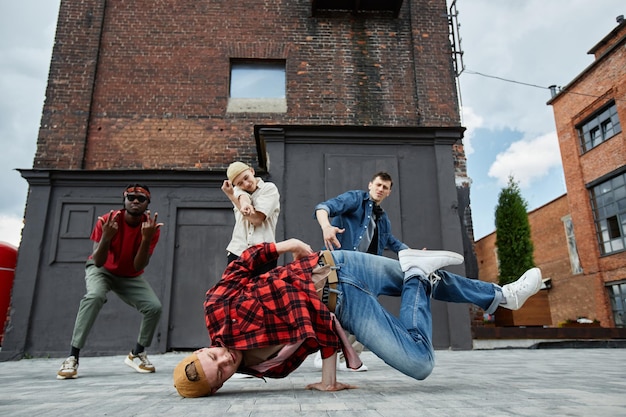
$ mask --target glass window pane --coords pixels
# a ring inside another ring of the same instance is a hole
[[[230,96],[233,98],[285,98],[285,71],[284,64],[280,63],[233,63],[231,71],[231,85]]]
[[[579,133],[580,138],[583,151],[587,151],[597,145],[621,132],[621,128],[619,124],[619,120],[615,103],[611,103],[610,105],[602,109],[597,113],[593,115],[577,128]]]
[[[608,121],[602,124],[602,131],[604,139],[608,139],[609,137],[613,136],[613,126],[610,120],[608,120]]]
[[[612,190],[611,183],[612,182],[608,181],[598,186],[599,192],[601,194],[605,194],[611,191]]]

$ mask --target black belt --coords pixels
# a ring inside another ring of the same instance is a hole
[[[334,313],[336,307],[337,299],[337,290],[338,278],[336,270],[337,268],[335,265],[334,260],[330,251],[326,250],[321,253],[320,261],[323,261],[323,265],[328,265],[331,267],[325,287],[324,296],[324,301],[330,311]],[[328,296],[326,301],[326,292]]]

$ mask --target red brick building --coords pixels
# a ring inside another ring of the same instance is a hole
[[[206,290],[218,280],[226,264],[226,247],[234,223],[231,204],[220,189],[228,164],[236,159],[248,162],[266,179],[275,183],[281,192],[281,209],[276,238],[297,237],[321,248],[321,231],[312,216],[315,204],[348,189],[365,188],[372,174],[383,169],[394,177],[394,191],[384,204],[393,224],[393,234],[413,247],[440,247],[465,253],[470,277],[473,260],[469,202],[456,83],[452,18],[444,0],[304,1],[207,1],[185,0],[117,2],[62,0],[33,169],[20,170],[30,187],[16,275],[9,329],[0,356],[65,355],[77,306],[84,290],[82,266],[92,247],[88,237],[98,214],[119,206],[121,188],[131,181],[149,184],[152,195],[151,207],[165,223],[159,243],[146,273],[165,307],[152,350],[161,351],[201,347],[208,343],[201,307]],[[111,297],[91,333],[84,353],[117,353],[135,337],[138,320],[116,297]],[[436,348],[470,348],[471,344],[467,306],[434,303],[434,343]],[[252,88],[246,83],[268,74],[273,78]],[[384,300],[392,311],[398,304]],[[460,265],[455,272],[466,273]]]
[[[584,317],[599,321],[602,327],[626,327],[626,136],[623,130],[626,117],[626,21],[618,16],[618,26],[588,52],[595,56],[595,61],[566,86],[557,91],[555,86],[549,104],[553,106],[567,189],[567,194],[529,213],[535,262],[543,270],[544,278],[551,278],[551,287],[548,291],[552,322],[545,324],[555,326],[565,321]],[[498,271],[495,250],[495,232],[478,241],[475,246],[481,279],[495,281]]]
[[[594,62],[552,98],[549,104],[553,106],[567,189],[570,210],[584,278],[592,285],[590,294],[593,298],[594,315],[605,327],[626,326],[625,306],[626,288],[626,135],[623,130],[626,120],[626,22],[621,15],[616,28],[612,31],[589,51],[595,58]]]
[[[592,295],[594,284],[582,274],[575,237],[572,233],[572,224],[567,195],[564,195],[528,213],[531,235],[534,246],[534,259],[537,266],[541,268],[543,277],[546,282],[545,288],[541,290],[547,293],[549,308],[548,319],[540,324],[546,326],[556,326],[568,320],[575,320],[580,317],[596,318],[597,310],[595,300]],[[475,249],[479,267],[479,279],[491,282],[497,282],[498,276],[498,267],[497,250],[495,245],[496,233],[494,232],[476,242]]]

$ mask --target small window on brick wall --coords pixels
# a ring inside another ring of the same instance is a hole
[[[232,60],[231,64],[230,79],[230,93],[227,112],[277,113],[286,113],[286,88],[285,61],[279,61],[253,60],[255,61]]]
[[[615,103],[613,103],[595,114],[578,127],[579,138],[581,143],[582,151],[586,152],[617,134],[621,132],[621,127],[617,113],[617,109]]]
[[[623,251],[626,247],[626,173],[621,174],[594,187],[590,190],[596,230],[601,252],[603,255]]]

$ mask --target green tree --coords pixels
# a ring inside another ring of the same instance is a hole
[[[498,200],[498,204],[495,210],[496,241],[499,263],[499,284],[504,285],[516,280],[527,270],[534,267],[533,248],[527,212],[527,203],[522,196],[517,182],[515,182],[513,176],[509,176],[509,181],[507,186],[501,190]]]

